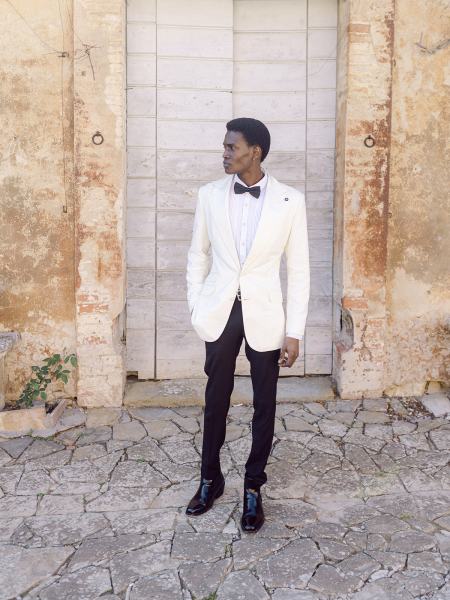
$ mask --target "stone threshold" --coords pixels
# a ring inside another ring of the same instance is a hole
[[[164,407],[199,406],[204,405],[204,392],[207,378],[192,378],[188,379],[155,380],[137,381],[127,380],[124,399],[124,406],[141,407],[145,406]],[[279,378],[277,389],[277,403],[295,403],[329,401],[335,398],[330,376],[310,376],[300,377],[294,376]],[[252,405],[252,388],[250,376],[235,376],[235,384],[231,400],[231,405]]]

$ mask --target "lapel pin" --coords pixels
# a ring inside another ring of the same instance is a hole
[[[284,201],[288,201],[289,199],[290,198],[286,197],[285,196]]]

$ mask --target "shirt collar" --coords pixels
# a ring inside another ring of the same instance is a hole
[[[266,187],[268,178],[267,172],[263,171],[264,175],[261,180],[260,180],[252,186],[248,186],[241,180],[237,174],[235,174],[235,180],[245,187],[250,187],[259,186],[262,190]]]

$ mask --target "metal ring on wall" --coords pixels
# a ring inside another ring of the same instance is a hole
[[[375,145],[375,140],[370,134],[364,139],[364,143],[366,147],[371,148]]]
[[[92,137],[92,142],[96,145],[100,145],[103,143],[104,139],[103,135],[98,131],[96,131]]]

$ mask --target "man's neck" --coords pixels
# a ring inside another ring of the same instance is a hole
[[[258,183],[263,178],[265,174],[259,166],[253,170],[243,172],[237,174],[240,179],[248,186],[250,187]]]

